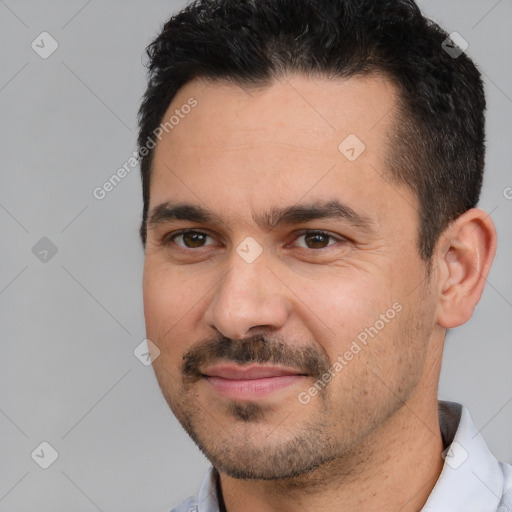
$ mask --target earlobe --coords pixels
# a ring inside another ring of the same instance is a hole
[[[497,237],[494,225],[488,214],[480,209],[471,209],[453,221],[443,234],[438,245],[436,257],[438,268],[439,299],[437,317],[438,324],[445,328],[453,328],[465,323],[471,316],[480,298],[496,251]]]

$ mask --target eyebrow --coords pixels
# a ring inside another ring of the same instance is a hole
[[[269,231],[280,225],[294,225],[320,219],[343,220],[355,227],[364,231],[373,232],[375,225],[373,220],[336,200],[324,202],[317,202],[300,205],[294,205],[282,208],[274,208],[266,213],[252,216],[253,220],[260,229]],[[164,202],[152,208],[148,215],[147,227],[152,228],[161,224],[175,220],[183,220],[207,224],[227,224],[220,216],[200,206],[187,203],[176,203]]]

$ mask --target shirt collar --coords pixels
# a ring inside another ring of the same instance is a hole
[[[504,478],[502,466],[489,450],[483,438],[475,426],[469,413],[468,409],[456,403],[440,401],[439,406],[440,425],[445,446],[450,445],[443,453],[445,460],[444,466],[436,484],[421,512],[496,512],[503,494],[504,486]]]

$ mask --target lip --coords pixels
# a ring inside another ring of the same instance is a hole
[[[231,364],[223,364],[209,367],[201,372],[208,377],[219,377],[232,380],[249,380],[296,375],[304,375],[301,371],[296,369],[277,366],[250,365],[246,366],[242,366]]]
[[[228,398],[242,400],[252,400],[265,398],[276,392],[304,380],[307,376],[296,369],[274,366],[270,366],[252,365],[243,367],[237,365],[223,364],[213,366],[206,369],[202,372],[205,379],[212,388],[218,393]]]

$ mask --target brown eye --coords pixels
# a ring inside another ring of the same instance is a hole
[[[305,235],[306,244],[311,248],[322,248],[328,245],[329,240],[330,236],[323,234],[317,234],[312,233]]]
[[[322,249],[334,244],[328,242],[331,240],[338,240],[332,235],[319,231],[308,231],[298,236],[297,240],[304,238],[304,245],[298,244],[300,248],[301,247],[309,249]]]
[[[190,249],[204,247],[206,239],[211,237],[205,233],[198,232],[194,231],[186,231],[174,235],[167,240],[171,241],[180,247],[191,248]],[[178,240],[181,239],[183,243],[177,243],[176,240]]]

